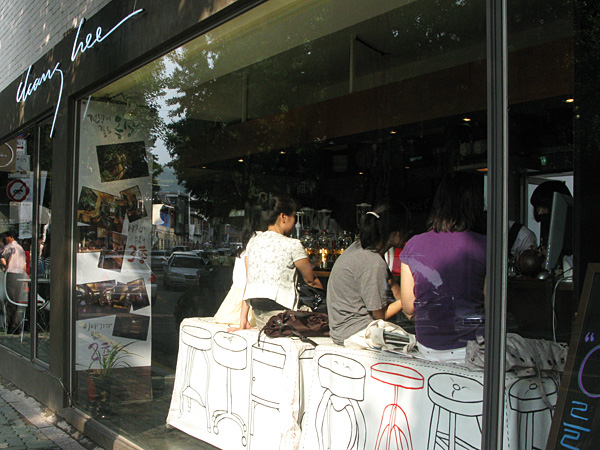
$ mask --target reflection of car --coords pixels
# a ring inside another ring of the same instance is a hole
[[[173,314],[178,327],[184,318],[191,317],[211,317],[215,314],[232,285],[233,266],[208,265],[199,271],[197,282],[185,292],[181,296],[176,302]]]
[[[197,272],[208,264],[204,259],[191,252],[174,252],[163,265],[163,278],[165,287],[174,286],[193,286],[196,282],[197,276]]]
[[[152,270],[161,270],[166,259],[169,253],[165,250],[152,250],[151,253],[151,263],[150,263]]]
[[[190,247],[186,246],[176,246],[172,248],[170,254],[172,254],[176,252],[190,252]]]

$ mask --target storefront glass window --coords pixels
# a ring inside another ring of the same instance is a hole
[[[80,100],[76,241],[76,404],[149,448],[165,448],[165,439],[179,442],[180,448],[201,448],[200,441],[177,430],[164,435],[166,415],[197,414],[198,435],[206,441],[229,435],[241,449],[247,443],[254,448],[278,435],[262,428],[277,405],[276,400],[260,401],[247,376],[259,367],[251,345],[242,346],[247,363],[208,374],[209,359],[219,357],[210,338],[177,332],[182,321],[191,317],[212,317],[232,286],[235,255],[241,243],[246,204],[261,195],[290,194],[299,204],[293,236],[301,239],[324,285],[337,255],[355,238],[361,217],[379,202],[393,198],[404,202],[412,213],[411,232],[423,233],[440,177],[451,169],[474,173],[482,184],[487,163],[485,3],[418,0],[368,3],[360,1],[270,1],[262,4],[199,37],[158,60]],[[447,386],[454,386],[441,368],[437,377],[430,369],[414,368],[411,406],[425,400],[430,408],[406,409],[407,430],[425,449],[428,435],[441,440],[450,432],[439,417]],[[359,412],[369,409],[366,448],[374,448],[385,404],[368,407],[355,400]],[[394,392],[381,372],[357,363],[363,369],[365,386],[393,400]],[[477,448],[481,437],[476,414],[464,416],[473,423],[456,430],[458,438]],[[459,378],[480,393],[482,374]],[[399,255],[389,253],[390,270],[399,277]],[[414,323],[399,316],[392,319],[414,333]],[[460,322],[466,327],[481,323],[481,317],[470,317]],[[190,370],[189,387],[175,379]],[[169,412],[173,391],[179,406]],[[190,358],[198,364],[185,369]],[[461,415],[460,401],[454,414]]]
[[[1,259],[2,269],[0,276],[0,299],[2,303],[2,324],[4,333],[0,334],[0,343],[30,359],[32,346],[30,321],[31,277],[31,256],[33,221],[32,207],[33,203],[34,175],[35,133],[30,130],[0,145],[0,183],[3,187],[0,191],[0,232],[3,238]]]
[[[572,230],[573,225],[574,63],[574,1],[560,0],[525,6],[523,2],[508,0],[508,15],[509,161],[507,214],[509,221],[508,247],[507,324],[509,349],[515,349],[515,337],[543,339],[555,353],[553,359],[545,355],[533,356],[538,361],[533,371],[542,373],[541,378],[526,376],[506,388],[510,401],[507,406],[508,411],[516,411],[520,417],[531,416],[527,431],[521,430],[518,436],[520,447],[545,448],[550,424],[542,418],[552,416],[552,407],[556,402],[561,373],[564,368],[566,350],[561,345],[569,344],[578,300],[573,288],[573,276],[578,267],[573,268],[574,236]],[[553,193],[559,192],[554,213],[563,214],[552,215]],[[509,354],[506,362],[516,364]]]
[[[51,243],[51,236],[52,188],[52,141],[50,137],[51,123],[47,122],[39,127],[40,132],[38,162],[39,171],[37,175],[39,190],[37,202],[39,206],[37,216],[37,251],[35,255],[37,259],[36,286],[37,303],[36,312],[36,331],[37,335],[35,357],[48,364],[49,360],[50,325],[50,303],[51,255],[50,249]]]

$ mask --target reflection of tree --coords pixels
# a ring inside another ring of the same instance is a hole
[[[349,97],[347,60],[342,58],[331,61],[326,57],[348,49],[349,36],[357,29],[365,32],[356,36],[366,54],[356,72],[374,78],[385,72],[380,83],[393,83],[387,77],[414,62],[428,60],[432,70],[436,69],[436,58],[470,48],[476,61],[485,59],[485,3],[478,0],[421,0],[409,3],[373,20],[367,27],[362,24],[311,41],[322,18],[317,16],[303,25],[307,37],[301,44],[236,71],[224,66],[232,57],[220,51],[227,43],[212,42],[206,37],[207,47],[203,50],[180,49],[169,56],[176,67],[165,81],[165,85],[176,93],[167,102],[171,109],[172,122],[164,128],[166,144],[172,158],[171,164],[178,179],[187,189],[204,198],[200,211],[207,215],[224,214],[232,208],[241,208],[246,200],[261,191],[276,192],[306,192],[296,187],[301,183],[312,186],[306,195],[317,196],[324,185],[330,187],[335,181],[324,182],[324,178],[331,177],[331,164],[321,150],[330,140],[329,130],[337,126],[341,131],[335,136],[359,147],[352,150],[359,161],[349,160],[349,164],[359,165],[361,171],[368,174],[369,191],[358,201],[369,201],[396,194],[402,189],[404,164],[409,148],[383,144],[374,149],[362,142],[352,141],[353,125],[339,126],[340,112],[347,113],[331,106],[331,99]],[[511,1],[509,12],[512,33],[542,29],[541,25],[564,19],[564,0],[548,0],[541,9],[539,0],[527,0],[522,2]],[[377,107],[387,101],[380,97],[394,91],[381,90],[364,103],[342,103],[348,107],[356,107],[356,117],[344,116],[350,122],[360,123],[363,113],[376,124],[363,132],[380,133],[371,140],[379,143],[387,125],[380,125]],[[385,44],[382,48],[370,47],[369,33]],[[247,45],[261,50],[264,43],[248,39]],[[447,162],[438,157],[431,165],[444,166]],[[291,38],[282,34],[270,38],[284,41]],[[399,103],[396,108],[400,111],[406,107]],[[391,107],[389,116],[396,112]],[[423,178],[433,177],[429,172]],[[249,93],[246,99],[241,92]]]

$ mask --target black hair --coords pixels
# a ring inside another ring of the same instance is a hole
[[[447,232],[480,231],[484,215],[483,198],[483,181],[480,175],[472,172],[464,172],[458,171],[446,174],[438,187],[427,223],[428,229],[437,232]]]
[[[262,213],[263,223],[266,229],[270,225],[274,225],[281,213],[290,216],[296,213],[297,209],[297,204],[292,198],[286,195],[276,195],[268,198],[268,208]]]
[[[555,180],[551,180],[541,183],[533,192],[530,201],[531,204],[534,208],[534,219],[539,222],[541,220],[537,211],[537,207],[547,208],[551,212],[553,199],[553,194],[556,192],[570,196],[571,196],[571,193],[566,185],[563,181]]]
[[[398,201],[389,201],[378,204],[362,217],[359,233],[359,238],[362,248],[375,251],[379,251],[381,246],[385,244],[392,233],[399,232],[403,235],[403,239],[407,239],[410,228],[410,213],[407,207],[402,203]]]

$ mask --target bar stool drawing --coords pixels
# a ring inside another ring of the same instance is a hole
[[[542,447],[536,447],[534,443],[534,439],[536,435],[535,422],[535,418],[545,414],[552,416],[551,406],[555,405],[557,400],[557,385],[553,379],[545,377],[540,379],[521,379],[517,381],[510,387],[509,394],[509,400],[511,409],[518,412],[519,430],[519,448],[522,450],[538,450],[545,447],[545,438]],[[539,434],[546,437],[548,430],[544,430]]]
[[[281,382],[286,359],[286,354],[284,348],[280,345],[273,343],[264,341],[255,343],[252,347],[250,400],[250,419],[249,442],[249,448],[251,448],[250,442],[254,434],[254,425],[256,421],[256,408],[259,405],[279,411],[280,401],[282,397],[282,391],[283,383]]]
[[[329,450],[331,446],[331,438],[335,434],[336,445],[341,448],[339,442],[346,442],[345,446],[346,450],[363,450],[365,446],[367,429],[364,415],[358,402],[364,400],[364,390],[366,370],[359,362],[344,356],[332,354],[324,354],[318,358],[318,374],[320,384],[325,390],[318,406],[315,421],[315,426],[320,450]],[[349,421],[350,433],[346,441],[339,430],[330,430],[332,416],[345,414]]]
[[[227,410],[215,410],[212,415],[213,423],[213,430],[215,434],[219,433],[218,424],[225,419],[229,419],[237,423],[242,432],[242,436],[241,441],[243,446],[246,446],[247,440],[246,435],[247,427],[241,416],[232,410],[232,397],[231,370],[244,370],[247,366],[247,343],[244,338],[236,334],[219,331],[213,337],[213,358],[216,363],[226,368],[227,375],[226,380],[226,398]]]
[[[298,357],[299,361],[299,390],[298,394],[299,398],[299,407],[300,415],[299,420],[302,429],[304,422],[304,416],[306,411],[304,387],[306,383],[306,380],[310,380],[313,359],[315,351],[315,347],[305,347],[300,353]]]
[[[398,403],[399,393],[399,389],[418,390],[423,389],[424,385],[424,376],[417,371],[409,367],[391,363],[378,363],[371,366],[371,376],[372,378],[394,387],[394,401],[384,408],[376,441],[376,450],[382,449],[389,450],[393,447],[398,450],[413,450],[413,445],[408,418],[405,412]],[[386,443],[382,448],[382,442]]]
[[[443,449],[454,450],[458,448],[475,450],[476,448],[463,439],[458,437],[460,431],[457,427],[457,416],[475,419],[478,426],[479,433],[481,433],[481,422],[483,398],[483,385],[479,381],[455,374],[437,373],[428,378],[428,395],[434,406],[431,417],[427,450],[435,450],[437,445]],[[441,429],[443,425],[441,418],[442,413],[447,416],[447,430]],[[471,426],[468,431],[472,433]]]
[[[206,410],[207,431],[211,432],[210,413],[208,398],[208,390],[210,379],[210,367],[208,353],[212,346],[212,337],[211,332],[203,328],[189,325],[184,325],[181,329],[181,342],[187,346],[187,355],[183,385],[181,391],[179,418],[183,414],[184,404],[187,403],[187,407],[188,413],[191,409],[191,400],[195,401]],[[192,386],[192,374],[196,352],[200,352],[203,354],[206,366],[206,377],[203,395]]]

